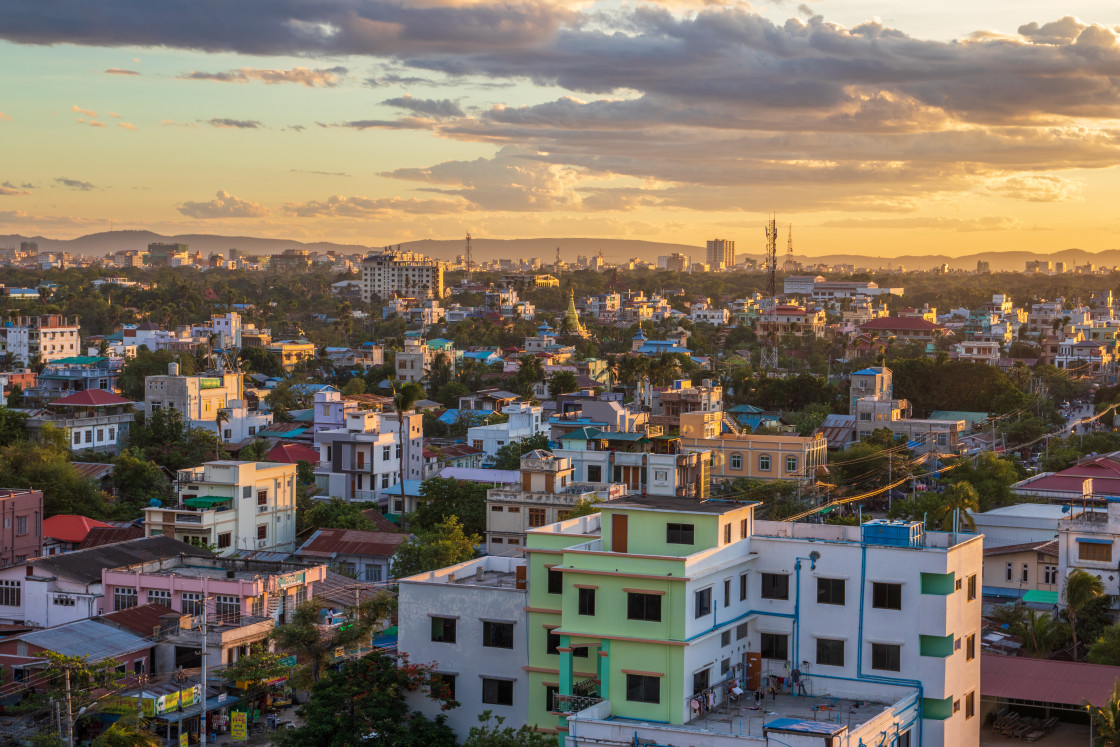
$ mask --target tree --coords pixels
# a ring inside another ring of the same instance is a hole
[[[567,513],[565,518],[568,519],[595,514],[601,512],[597,507],[603,500],[596,498],[581,498]]]
[[[1021,621],[1011,627],[1012,631],[1022,639],[1027,655],[1033,657],[1047,657],[1054,649],[1061,635],[1060,624],[1052,617],[1044,613],[1040,613],[1035,610],[1025,610],[1025,614]]]
[[[1103,708],[1087,704],[1096,730],[1093,747],[1120,747],[1120,678],[1114,682],[1114,689],[1110,698]]]
[[[495,455],[495,468],[506,470],[519,470],[521,456],[538,449],[548,449],[549,439],[547,433],[538,433],[533,435],[505,445],[499,448]]]
[[[127,448],[111,461],[114,466],[112,479],[118,502],[134,510],[141,510],[153,499],[168,503],[173,497],[174,493],[165,473],[138,448]]]
[[[959,516],[959,526],[966,527],[970,530],[975,530],[975,522],[970,512],[979,511],[979,506],[977,493],[970,483],[961,481],[951,485],[944,493],[940,504],[936,510],[933,518],[938,522],[943,530],[948,531],[954,527],[954,517]]]
[[[23,405],[23,399],[24,399],[22,386],[18,384],[14,384],[10,390],[6,402],[7,407],[12,408],[21,408]]]
[[[360,395],[366,393],[366,383],[362,378],[356,377],[352,377],[343,387],[342,394],[347,395]]]
[[[270,377],[282,376],[284,371],[277,355],[264,348],[254,347],[248,347],[242,349],[239,353],[240,366],[246,371]]]
[[[1111,625],[1106,627],[1089,648],[1087,658],[1090,663],[1114,666],[1120,666],[1120,625]]]
[[[352,503],[337,497],[332,497],[327,500],[315,500],[307,510],[304,518],[305,526],[312,529],[325,528],[345,529],[369,531],[377,531],[377,525],[361,512],[370,508],[376,508],[376,504]]]
[[[231,416],[229,411],[224,408],[219,408],[215,415],[216,434],[215,447],[215,461],[220,458],[219,454],[223,440],[222,429],[223,424],[229,422]]]
[[[144,729],[144,723],[134,712],[121,717],[111,725],[109,729],[103,732],[91,742],[92,747],[161,747],[164,743],[162,739],[154,733]]]
[[[386,747],[454,747],[457,743],[454,733],[446,724],[442,714],[433,720],[409,708],[406,699],[410,692],[421,692],[434,700],[442,701],[444,709],[455,706],[441,680],[428,665],[411,664],[404,660],[400,663],[384,653],[375,652],[344,665],[340,671],[330,673],[314,686],[309,700],[297,711],[306,723],[299,728],[282,732],[277,740],[280,747],[347,747],[367,741]]]
[[[407,382],[397,390],[395,376],[391,380],[394,403],[398,424],[398,443],[402,448],[402,456],[400,460],[400,488],[403,499],[405,487],[406,461],[404,454],[408,451],[403,448],[409,442],[409,436],[404,427],[404,413],[412,409],[416,402],[424,397],[425,393],[422,387],[414,382]]]
[[[1016,500],[1009,487],[1022,478],[1014,460],[1000,457],[988,450],[978,455],[975,460],[969,459],[965,460],[946,475],[951,483],[968,482],[976,490],[979,506],[981,511],[1013,503]]]
[[[0,446],[7,446],[13,443],[25,441],[27,437],[26,414],[14,411],[6,407],[0,406]],[[18,389],[18,385],[12,390]]]
[[[146,377],[167,374],[171,363],[178,363],[180,375],[193,375],[196,371],[194,359],[190,356],[177,354],[166,350],[152,351],[142,347],[135,356],[126,362],[119,378],[119,385],[124,396],[134,401],[144,402]]]
[[[810,404],[795,417],[794,424],[801,436],[810,436],[823,423],[825,418],[831,411],[830,405],[823,403]]]
[[[1081,569],[1075,569],[1067,575],[1064,591],[1065,603],[1064,611],[1070,624],[1070,630],[1073,642],[1073,657],[1076,662],[1079,654],[1078,627],[1079,617],[1092,602],[1104,595],[1104,588],[1101,579]]]
[[[396,604],[396,597],[386,590],[381,590],[355,607],[348,608],[344,615],[351,621],[350,625],[330,628],[322,624],[318,605],[311,600],[297,607],[290,622],[274,629],[271,636],[282,650],[297,654],[310,666],[312,681],[317,682],[328,652],[363,641],[368,644],[371,635],[381,622],[389,619]]]
[[[503,726],[505,719],[500,716],[494,716],[491,711],[486,710],[477,716],[481,725],[471,727],[462,747],[553,747],[556,743],[555,735],[541,732],[526,724],[517,729]]]
[[[560,394],[578,391],[578,380],[575,374],[570,371],[564,370],[557,370],[548,378],[548,386],[550,397],[555,400]]]
[[[152,412],[150,417],[139,417],[130,430],[130,444],[132,449],[140,449],[147,458],[160,466],[172,471],[200,465],[217,454],[220,459],[222,453],[220,440],[214,432],[204,428],[188,428],[180,411],[168,408],[161,408]]]
[[[286,673],[290,667],[282,661],[286,658],[280,654],[267,651],[255,651],[246,656],[239,657],[235,662],[219,672],[226,680],[255,682],[275,678]]]
[[[487,488],[484,484],[437,477],[422,481],[420,489],[422,500],[417,510],[408,517],[408,526],[412,531],[431,530],[452,516],[457,517],[463,525],[464,533],[482,535],[486,530],[486,504]]]
[[[94,518],[107,517],[106,497],[91,481],[82,476],[72,464],[69,451],[51,443],[17,443],[0,448],[0,472],[6,485],[11,487],[32,486],[44,492],[44,516],[51,516],[57,514],[78,514]]]
[[[482,543],[482,538],[478,535],[469,535],[464,532],[463,525],[457,517],[449,516],[431,529],[417,532],[415,537],[400,545],[393,558],[392,569],[393,575],[397,577],[408,576],[457,564],[477,557],[476,547]]]

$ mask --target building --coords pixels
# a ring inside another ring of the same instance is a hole
[[[1055,473],[1043,472],[1011,485],[1011,491],[1020,496],[1037,499],[1046,499],[1052,502],[1092,501],[1097,504],[1106,497],[1120,495],[1120,451],[1108,454],[1086,457],[1070,467]]]
[[[859,325],[860,332],[876,337],[892,337],[902,340],[909,340],[929,343],[952,332],[940,325],[921,318],[909,317],[884,317],[871,320]]]
[[[24,562],[29,558],[33,558],[42,554],[43,492],[38,490],[13,488],[2,488],[0,492],[0,566]]]
[[[695,447],[684,447],[680,439],[666,436],[649,437],[644,433],[607,432],[587,426],[560,437],[561,448],[552,450],[556,456],[570,459],[576,481],[623,483],[629,493],[669,496],[702,500],[709,496],[712,452]]]
[[[780,338],[788,333],[801,338],[808,335],[819,338],[824,336],[826,325],[826,316],[824,310],[810,310],[800,306],[780,304],[771,308],[761,310],[756,323],[756,333],[761,337]]]
[[[179,375],[178,363],[169,363],[168,374],[148,376],[145,381],[144,412],[149,419],[159,409],[177,411],[190,428],[202,428],[217,432],[219,412],[223,417],[219,435],[225,443],[240,443],[253,437],[273,422],[273,413],[249,409],[245,395],[243,373],[220,370],[206,374],[190,375]]]
[[[684,272],[688,271],[691,263],[690,257],[678,252],[674,252],[667,257],[664,268],[671,272]]]
[[[1104,499],[1104,506],[1071,507],[1066,519],[1058,521],[1057,563],[1059,570],[1059,587],[1064,587],[1065,581],[1071,571],[1080,569],[1098,577],[1102,581],[1104,593],[1113,597],[1112,606],[1114,610],[1119,605],[1115,596],[1120,595],[1120,582],[1116,574],[1117,560],[1120,556],[1116,549],[1120,536],[1120,502],[1115,498],[1109,497]]]
[[[997,342],[992,341],[971,340],[957,344],[958,353],[957,360],[964,362],[970,362],[998,367],[1000,359],[1001,345]]]
[[[828,442],[821,436],[802,437],[795,434],[769,435],[756,435],[737,432],[724,433],[722,413],[694,412],[680,415],[680,430],[681,442],[684,447],[708,450],[712,453],[711,474],[712,479],[730,479],[741,477],[767,481],[778,480],[811,483],[817,479],[817,468],[827,464]]]
[[[1028,591],[1042,591],[1057,594],[1059,590],[1058,540],[1048,540],[996,547],[984,548],[983,592],[985,597],[992,597],[1017,600],[1022,598]]]
[[[921,523],[873,521],[858,528],[755,520],[755,505],[720,502],[686,503],[663,498],[633,497],[603,504],[601,513],[537,528],[528,533],[528,667],[528,692],[513,694],[529,703],[528,723],[567,734],[567,744],[590,745],[637,739],[639,744],[774,745],[763,733],[803,735],[781,744],[875,744],[894,734],[895,744],[962,745],[979,743],[979,667],[981,536],[922,531]],[[773,684],[783,693],[766,702],[764,714],[731,709],[710,722],[705,716],[725,703],[733,680],[748,691]],[[848,715],[829,724],[814,707],[826,695]],[[808,697],[802,701],[789,683],[795,672]],[[817,736],[811,740],[804,733],[812,726]],[[846,701],[863,701],[856,710]]]
[[[46,556],[69,552],[77,549],[86,539],[92,529],[97,528],[107,528],[113,526],[108,523],[92,519],[84,516],[71,514],[55,514],[42,521],[42,551],[29,557]]]
[[[0,323],[0,356],[10,352],[23,366],[29,366],[35,360],[46,363],[60,359],[79,355],[81,350],[79,335],[79,318],[50,314],[37,316],[11,316]]]
[[[396,353],[394,364],[399,382],[425,382],[434,365],[448,365],[451,376],[455,375],[456,355],[451,343],[447,341],[428,341],[421,339],[406,339],[403,350]]]
[[[315,345],[307,340],[301,339],[293,339],[273,341],[263,347],[278,357],[281,367],[287,372],[292,372],[299,366],[315,359],[317,351]]]
[[[349,410],[346,414],[343,427],[317,430],[315,434],[315,444],[319,451],[319,462],[315,471],[316,483],[321,494],[350,501],[382,501],[386,490],[399,482],[403,450],[394,430],[386,427],[390,423],[395,426],[395,417],[369,411]],[[420,420],[422,429],[422,416],[406,417],[406,423],[415,427],[411,420]],[[422,458],[422,445],[418,451]],[[415,479],[406,475],[406,479]]]
[[[349,577],[363,581],[376,582],[385,581],[391,577],[390,568],[392,558],[401,544],[408,541],[410,535],[396,532],[354,530],[350,529],[321,528],[314,531],[310,538],[294,552],[291,559],[314,564],[323,563],[335,571]]]
[[[574,482],[571,459],[542,450],[534,450],[522,456],[520,462],[521,484],[514,488],[500,487],[487,490],[487,552],[491,555],[520,555],[523,551],[526,532],[531,529],[564,520],[575,506],[581,502],[596,503],[620,497],[626,493],[625,485],[602,482]]]
[[[548,431],[548,423],[542,419],[542,406],[523,402],[517,402],[506,407],[504,413],[509,419],[504,423],[469,427],[467,434],[466,441],[477,449],[481,449],[486,455],[485,462],[491,463],[501,447],[531,436]]]
[[[181,266],[189,263],[189,244],[168,244],[155,242],[148,245],[146,263],[151,266],[158,267],[172,267]]]
[[[65,396],[89,389],[97,389],[119,393],[117,382],[126,362],[121,358],[112,358],[96,356],[71,356],[52,361],[37,375],[34,386],[24,390],[24,402],[26,406],[42,407],[48,403]]]
[[[95,620],[79,620],[43,630],[37,630],[0,639],[0,672],[5,682],[45,686],[40,673],[49,664],[42,654],[49,652],[65,656],[80,657],[91,663],[115,662],[118,673],[143,674],[153,671],[150,656],[153,644],[152,640]]]
[[[1031,544],[1043,544],[1057,538],[1059,520],[1067,517],[1067,511],[1064,505],[1036,503],[1023,503],[993,509],[983,512],[972,514],[977,532],[984,535],[985,550],[1011,545]]]
[[[814,276],[804,275],[790,275],[783,279],[783,290],[785,295],[798,295],[811,296],[816,283],[825,282],[825,277],[818,275]]]
[[[893,372],[884,366],[865,368],[850,374],[850,385],[849,414],[855,414],[857,400],[869,397],[875,399],[888,400],[893,399]]]
[[[369,302],[375,297],[387,300],[395,295],[416,296],[440,299],[444,293],[442,264],[438,261],[410,252],[403,252],[387,247],[381,252],[368,255],[361,263],[362,301]]]
[[[524,668],[531,633],[526,625],[527,608],[526,561],[520,558],[486,556],[463,563],[399,580],[399,625],[398,650],[415,662],[436,662],[436,672],[460,707],[441,713],[438,703],[418,694],[410,697],[410,705],[432,718],[442,714],[461,740],[478,724],[477,715],[487,710],[506,720],[504,725],[517,729],[528,719],[528,673]]]
[[[729,269],[735,266],[735,242],[731,240],[721,239],[715,239],[713,240],[708,240],[706,246],[706,260],[713,270]]]
[[[203,547],[211,547],[224,556],[255,550],[291,551],[295,549],[296,513],[295,496],[297,465],[224,460],[204,463],[201,467],[179,470],[177,480],[177,504],[172,506],[153,506],[145,509],[145,530],[148,537],[166,536]]]
[[[36,438],[44,424],[50,424],[64,432],[72,451],[90,449],[116,455],[127,445],[129,428],[134,419],[133,403],[127,399],[108,391],[97,389],[90,389],[57,399],[47,405],[46,410],[36,411],[27,421],[28,428]]]
[[[720,412],[723,408],[723,388],[709,379],[704,379],[699,386],[693,386],[692,380],[676,380],[667,388],[652,388],[649,392],[650,424],[667,429],[681,428],[681,415],[694,412]]]

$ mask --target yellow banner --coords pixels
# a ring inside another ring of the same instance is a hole
[[[233,739],[242,741],[247,740],[247,712],[231,712],[231,735]]]
[[[189,732],[182,732],[179,737],[179,747],[189,747]]]

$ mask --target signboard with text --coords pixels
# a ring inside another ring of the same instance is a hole
[[[242,741],[247,740],[247,713],[235,711],[230,714],[231,734],[233,739]]]

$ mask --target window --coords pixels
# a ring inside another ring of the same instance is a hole
[[[215,595],[215,615],[220,618],[226,620],[239,617],[241,613],[241,605],[238,597],[229,595]]]
[[[0,580],[0,606],[21,606],[21,582],[10,580]]]
[[[486,704],[496,705],[513,706],[513,681],[487,678],[483,678],[482,682],[483,686],[482,702]]]
[[[138,605],[137,597],[138,597],[136,589],[116,587],[114,590],[114,611],[119,611],[132,608]]]
[[[491,513],[492,512],[503,512],[504,510],[503,506],[496,505],[492,505],[490,508]]]
[[[1029,565],[1024,563],[1021,569],[1021,579],[1020,579],[1022,583],[1028,583],[1029,575]]]
[[[1046,565],[1044,568],[1044,584],[1049,585],[1057,585],[1058,581],[1058,570],[1057,566],[1051,565]]]
[[[731,644],[731,630],[726,630],[721,633],[721,647],[725,647]]]
[[[785,459],[785,469],[787,473],[796,473],[798,470],[798,458],[795,456],[787,456]]]
[[[695,599],[695,617],[699,618],[710,614],[712,610],[711,599],[711,587],[696,591],[694,595]]]
[[[183,592],[181,595],[181,610],[182,614],[190,615],[194,616],[203,614],[203,603],[201,593]]]
[[[763,573],[761,576],[761,598],[766,599],[789,600],[789,578],[788,574],[777,574]]]
[[[146,593],[146,599],[148,604],[159,604],[170,607],[170,599],[171,593],[169,590],[159,589],[149,589]]]
[[[666,542],[669,544],[694,544],[694,524],[667,523]]]
[[[723,606],[728,607],[730,603],[731,599],[731,579],[725,579],[723,586]]]
[[[542,508],[528,508],[528,527],[538,527],[546,524],[546,509]]]
[[[788,658],[788,635],[782,634],[760,633],[760,647],[761,657],[766,659],[785,660]]]
[[[509,649],[513,649],[513,623],[483,621],[483,646]]]
[[[268,501],[268,494],[266,490],[257,491],[257,505],[260,506],[267,505]]]
[[[817,595],[817,604],[845,605],[845,579],[839,579],[817,578],[817,584],[818,588]]]
[[[555,633],[553,629],[546,629],[546,654],[550,654],[554,655],[559,653],[557,648],[560,644],[560,634]]]
[[[1005,565],[1005,581],[1009,582],[1013,581],[1013,563],[1008,561]]]
[[[555,698],[558,692],[559,687],[552,685],[545,685],[546,697],[546,702],[545,709],[550,712],[558,710],[558,706],[555,701]]]
[[[267,524],[262,524],[257,526],[257,540],[263,540],[267,539]]]
[[[547,570],[547,593],[552,594],[561,594],[563,589],[563,576],[562,572],[549,567]]]
[[[748,534],[749,519],[742,519],[740,522],[740,539],[745,539]]]
[[[901,646],[893,644],[871,643],[872,655],[871,668],[876,670],[893,671],[897,672],[901,670]]]
[[[383,446],[382,456],[384,461],[389,461],[391,458],[391,446]]]
[[[444,695],[453,701],[456,697],[456,676],[453,674],[433,673],[432,678],[433,683],[437,686],[442,686]]]
[[[737,471],[742,470],[743,464],[742,453],[732,453],[730,457],[730,461],[731,469]]]
[[[231,533],[226,533],[218,534],[218,548],[227,548],[231,546]]]
[[[953,709],[952,709],[954,714],[960,711],[960,707],[961,703],[960,700],[954,700],[953,705]]]
[[[595,589],[591,588],[578,588],[578,614],[591,616],[595,615]]]
[[[381,476],[381,486],[383,490],[389,487],[389,476],[387,472]]]
[[[656,704],[660,703],[660,678],[655,676],[634,674],[626,674],[626,700],[631,702],[652,703]]]
[[[748,588],[748,574],[745,573],[740,575],[739,580],[739,597],[740,601],[746,600]]]
[[[758,467],[760,471],[771,471],[771,455],[760,455],[758,459]]]
[[[252,498],[252,490],[253,490],[251,486],[246,486],[242,488],[242,492],[243,498]]]
[[[844,641],[840,640],[817,638],[816,664],[820,665],[835,666],[841,667],[844,666]]]
[[[967,598],[970,602],[977,598],[977,574],[973,574],[968,577]]]
[[[73,431],[73,442],[76,446],[81,443],[81,433],[78,431]]]
[[[879,609],[901,610],[902,584],[873,582],[873,607]]]
[[[709,685],[710,677],[710,670],[707,668],[698,672],[694,673],[693,694],[696,694],[706,689]]]
[[[1079,560],[1106,562],[1111,562],[1112,558],[1112,545],[1093,542],[1078,542],[1078,556]]]
[[[966,652],[966,661],[970,661],[975,658],[976,653],[976,634],[974,633],[967,636],[965,640],[966,642],[965,648]]]
[[[76,607],[76,600],[73,596],[56,594],[52,598],[52,604],[57,606]]]
[[[16,518],[16,535],[24,535],[28,534],[28,516],[20,516]]]
[[[456,626],[457,620],[453,618],[431,617],[431,639],[433,642],[456,643]]]
[[[975,691],[966,694],[965,699],[965,719],[970,719],[975,716]]]
[[[732,528],[730,522],[724,526],[723,531],[723,538],[724,544],[730,544],[732,532],[731,533]]]
[[[736,641],[741,640],[745,638],[749,635],[749,623],[742,623],[736,626]]]
[[[264,595],[259,595],[259,596],[251,598],[251,616],[259,618],[264,616]]]
[[[661,595],[638,593],[630,592],[627,596],[627,617],[631,620],[654,621],[661,621]]]
[[[602,465],[589,465],[587,468],[587,482],[602,482]]]

